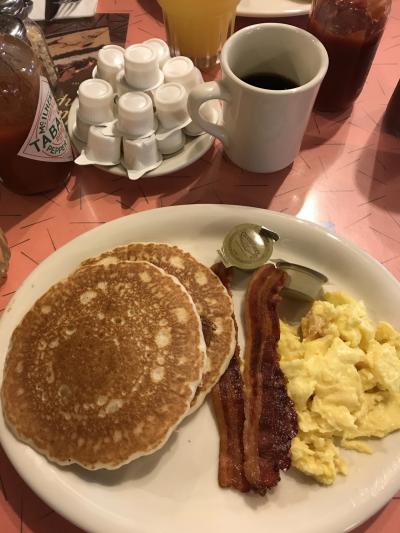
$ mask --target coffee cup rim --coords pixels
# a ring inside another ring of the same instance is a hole
[[[269,22],[267,23],[260,23],[251,25],[241,29],[234,33],[226,42],[221,51],[221,65],[223,72],[241,86],[246,89],[259,94],[268,94],[277,96],[281,95],[294,94],[305,91],[319,84],[324,77],[327,71],[329,63],[328,53],[322,42],[309,32],[301,28],[289,24]],[[245,82],[234,73],[229,64],[227,56],[230,49],[235,41],[245,34],[257,31],[261,28],[268,28],[283,28],[301,34],[314,43],[320,52],[321,64],[317,72],[312,79],[306,83],[294,88],[276,91],[271,89],[266,89],[253,86]]]

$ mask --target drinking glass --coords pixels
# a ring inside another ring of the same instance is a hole
[[[182,55],[191,58],[195,65],[201,69],[206,69],[212,66],[217,62],[219,53],[227,38],[233,33],[235,20],[236,10],[239,0],[158,0],[163,11],[164,21],[166,27],[168,43],[173,56]]]

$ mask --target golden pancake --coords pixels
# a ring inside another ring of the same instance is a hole
[[[98,263],[106,265],[115,263],[121,260],[145,260],[161,268],[178,279],[187,290],[191,296],[202,321],[207,350],[207,362],[203,377],[192,404],[191,412],[201,405],[205,397],[217,382],[226,369],[235,349],[235,329],[232,317],[233,311],[233,304],[230,296],[218,277],[207,267],[197,261],[192,255],[173,245],[162,243],[131,243],[105,252],[96,258],[91,258],[83,262],[82,265],[89,265]]]
[[[88,469],[114,469],[136,458],[153,452],[162,446],[181,419],[186,415],[200,380],[206,355],[200,320],[192,300],[183,286],[174,278],[152,264],[139,262],[122,262],[109,266],[95,265],[83,268],[49,289],[34,305],[14,331],[6,359],[2,391],[2,406],[7,423],[16,436],[59,464],[77,463]]]

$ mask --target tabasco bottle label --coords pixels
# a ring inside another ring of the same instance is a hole
[[[56,102],[53,95],[46,78],[41,76],[40,81],[40,89],[37,109],[31,129],[26,140],[18,153],[19,156],[40,161],[59,162],[66,162],[74,160],[69,138],[63,122],[59,114]]]

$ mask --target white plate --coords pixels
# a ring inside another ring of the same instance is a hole
[[[270,18],[295,16],[308,14],[311,8],[311,2],[307,0],[241,0],[237,9],[237,15],[247,17],[272,17]]]
[[[211,147],[214,141],[214,137],[206,133],[196,137],[192,137],[186,136],[186,142],[184,148],[175,154],[165,157],[161,165],[154,170],[149,172],[142,178],[162,176],[183,169],[196,161],[204,155]],[[68,133],[75,148],[80,152],[85,144],[74,136],[74,127],[76,120],[76,114],[78,106],[78,99],[75,99],[71,106],[68,118]],[[116,175],[128,177],[126,171],[122,165],[109,166],[93,165],[104,171]]]
[[[215,533],[228,532],[335,533],[349,530],[381,508],[400,487],[400,434],[396,433],[380,441],[372,442],[375,453],[371,456],[344,451],[349,461],[349,476],[340,478],[332,487],[320,487],[292,470],[282,476],[282,481],[275,490],[264,498],[220,489],[217,482],[218,434],[210,406],[206,404],[182,424],[162,450],[115,471],[88,472],[76,467],[61,468],[51,464],[28,446],[18,442],[6,428],[0,415],[0,438],[6,453],[23,478],[50,506],[86,530],[109,533]],[[364,300],[373,317],[386,319],[399,326],[400,285],[380,264],[350,243],[313,224],[282,214],[259,209],[224,205],[188,205],[153,210],[118,219],[82,235],[58,250],[37,267],[18,290],[4,314],[0,324],[0,361],[1,369],[11,333],[35,300],[54,283],[74,269],[82,259],[122,243],[137,240],[164,241],[179,244],[209,266],[217,259],[216,251],[224,236],[233,225],[244,222],[264,224],[280,234],[282,239],[276,244],[274,257],[305,264],[325,273],[335,285]],[[236,310],[244,293],[235,290]]]

